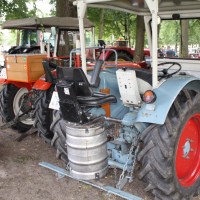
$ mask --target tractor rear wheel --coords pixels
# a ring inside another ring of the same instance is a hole
[[[14,119],[16,115],[21,114],[24,112],[25,112],[31,108],[32,106],[33,101],[32,97],[27,97],[23,99],[24,95],[24,94],[28,93],[28,90],[25,88],[19,88],[12,84],[7,84],[3,86],[3,88],[0,93],[0,113],[2,117],[5,122],[9,122]],[[26,117],[18,121],[19,122],[12,126],[13,129],[17,129],[20,132],[24,132],[30,129],[32,126],[34,122],[34,120],[30,115],[29,117],[30,112],[27,114],[23,116]],[[21,105],[22,103],[23,100],[23,105]]]
[[[55,147],[57,149],[56,156],[58,158],[64,161],[66,165],[68,162],[67,150],[66,143],[66,133],[65,129],[66,125],[64,120],[63,119],[61,114],[60,111],[53,110],[53,121],[51,125],[51,131],[54,132],[54,136],[52,140],[51,145]]]
[[[49,104],[51,99],[54,87],[53,86],[46,90],[36,90],[37,98],[34,105],[35,109],[34,108],[35,121],[34,126],[37,127],[39,136],[43,137],[46,141],[46,142],[50,143],[52,138],[53,138],[54,133],[50,130],[50,126],[53,120],[53,110],[49,108]]]
[[[138,160],[142,163],[142,168],[139,174],[139,178],[143,179],[148,184],[146,190],[151,191],[155,195],[156,199],[165,200],[181,200],[192,199],[194,195],[197,195],[200,187],[200,136],[200,94],[192,90],[182,90],[173,104],[163,125],[151,125],[142,134],[143,147],[138,156]]]

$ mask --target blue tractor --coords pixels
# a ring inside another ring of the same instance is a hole
[[[180,200],[192,198],[199,193],[200,179],[200,88],[199,69],[200,59],[183,59],[180,52],[179,57],[158,59],[157,53],[158,45],[158,25],[164,20],[181,20],[200,16],[200,1],[178,0],[169,1],[159,0],[131,0],[78,0],[74,2],[78,9],[80,31],[82,62],[83,68],[57,67],[56,95],[52,99],[51,105],[57,104],[55,99],[59,99],[59,105],[55,108],[53,121],[51,127],[54,136],[51,142],[57,149],[57,156],[63,159],[67,165],[71,175],[76,178],[85,180],[98,179],[106,175],[109,167],[122,170],[116,187],[120,189],[128,182],[132,180],[136,164],[140,166],[138,175],[147,185],[146,190],[152,192],[156,199]],[[110,68],[104,67],[104,60],[98,60],[92,73],[87,73],[85,58],[85,47],[83,22],[85,11],[88,6],[114,9],[144,16],[152,60],[151,65],[153,70],[138,69],[127,66],[119,69],[114,67]]]

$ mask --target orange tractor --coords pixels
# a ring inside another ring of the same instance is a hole
[[[51,17],[47,18],[32,18],[16,20],[9,20],[3,24],[3,28],[12,29],[26,30],[33,31],[38,30],[40,31],[39,35],[40,41],[35,41],[33,49],[31,46],[31,37],[29,37],[29,45],[15,47],[15,50],[18,49],[17,54],[10,54],[5,57],[5,68],[2,69],[0,76],[0,83],[3,84],[3,88],[0,93],[0,113],[3,120],[5,123],[11,122],[12,128],[16,129],[20,132],[26,131],[30,129],[34,123],[33,105],[37,97],[37,93],[34,93],[32,89],[35,82],[45,73],[42,64],[42,60],[47,59],[53,59],[57,61],[64,62],[68,61],[69,57],[61,54],[60,49],[64,44],[64,34],[75,31],[78,31],[78,20],[75,18],[62,17],[64,18],[56,17]],[[51,38],[49,32],[48,44],[45,48],[44,36],[44,32],[50,31],[50,27],[54,27],[56,32]],[[88,20],[85,21],[86,27],[94,27]],[[50,50],[50,43],[53,43],[54,48]],[[31,47],[34,51],[30,51]],[[55,66],[53,63],[51,66]]]

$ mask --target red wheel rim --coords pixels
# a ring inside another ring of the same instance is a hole
[[[183,187],[187,187],[191,186],[195,183],[199,176],[200,172],[200,114],[195,114],[189,119],[184,127],[180,136],[177,148],[176,155],[176,174],[179,182]]]

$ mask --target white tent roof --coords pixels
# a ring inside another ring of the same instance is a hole
[[[2,25],[2,28],[5,29],[40,29],[44,28],[57,27],[70,30],[79,30],[79,23],[77,18],[67,17],[57,17],[53,16],[55,17],[51,17],[41,18],[35,17],[22,19],[10,20],[5,21]],[[85,28],[89,28],[94,26],[89,20],[85,19],[84,20],[84,24]]]
[[[140,15],[149,15],[150,13],[148,8],[144,0],[109,0],[104,2],[100,0],[96,0],[96,2],[92,0],[93,1],[88,0],[89,3],[88,6],[92,7],[107,8],[134,13]],[[159,4],[159,12],[160,14],[168,12],[176,14],[176,13],[180,13],[179,14],[184,12],[193,10],[193,12],[200,9],[200,0],[158,0]]]

